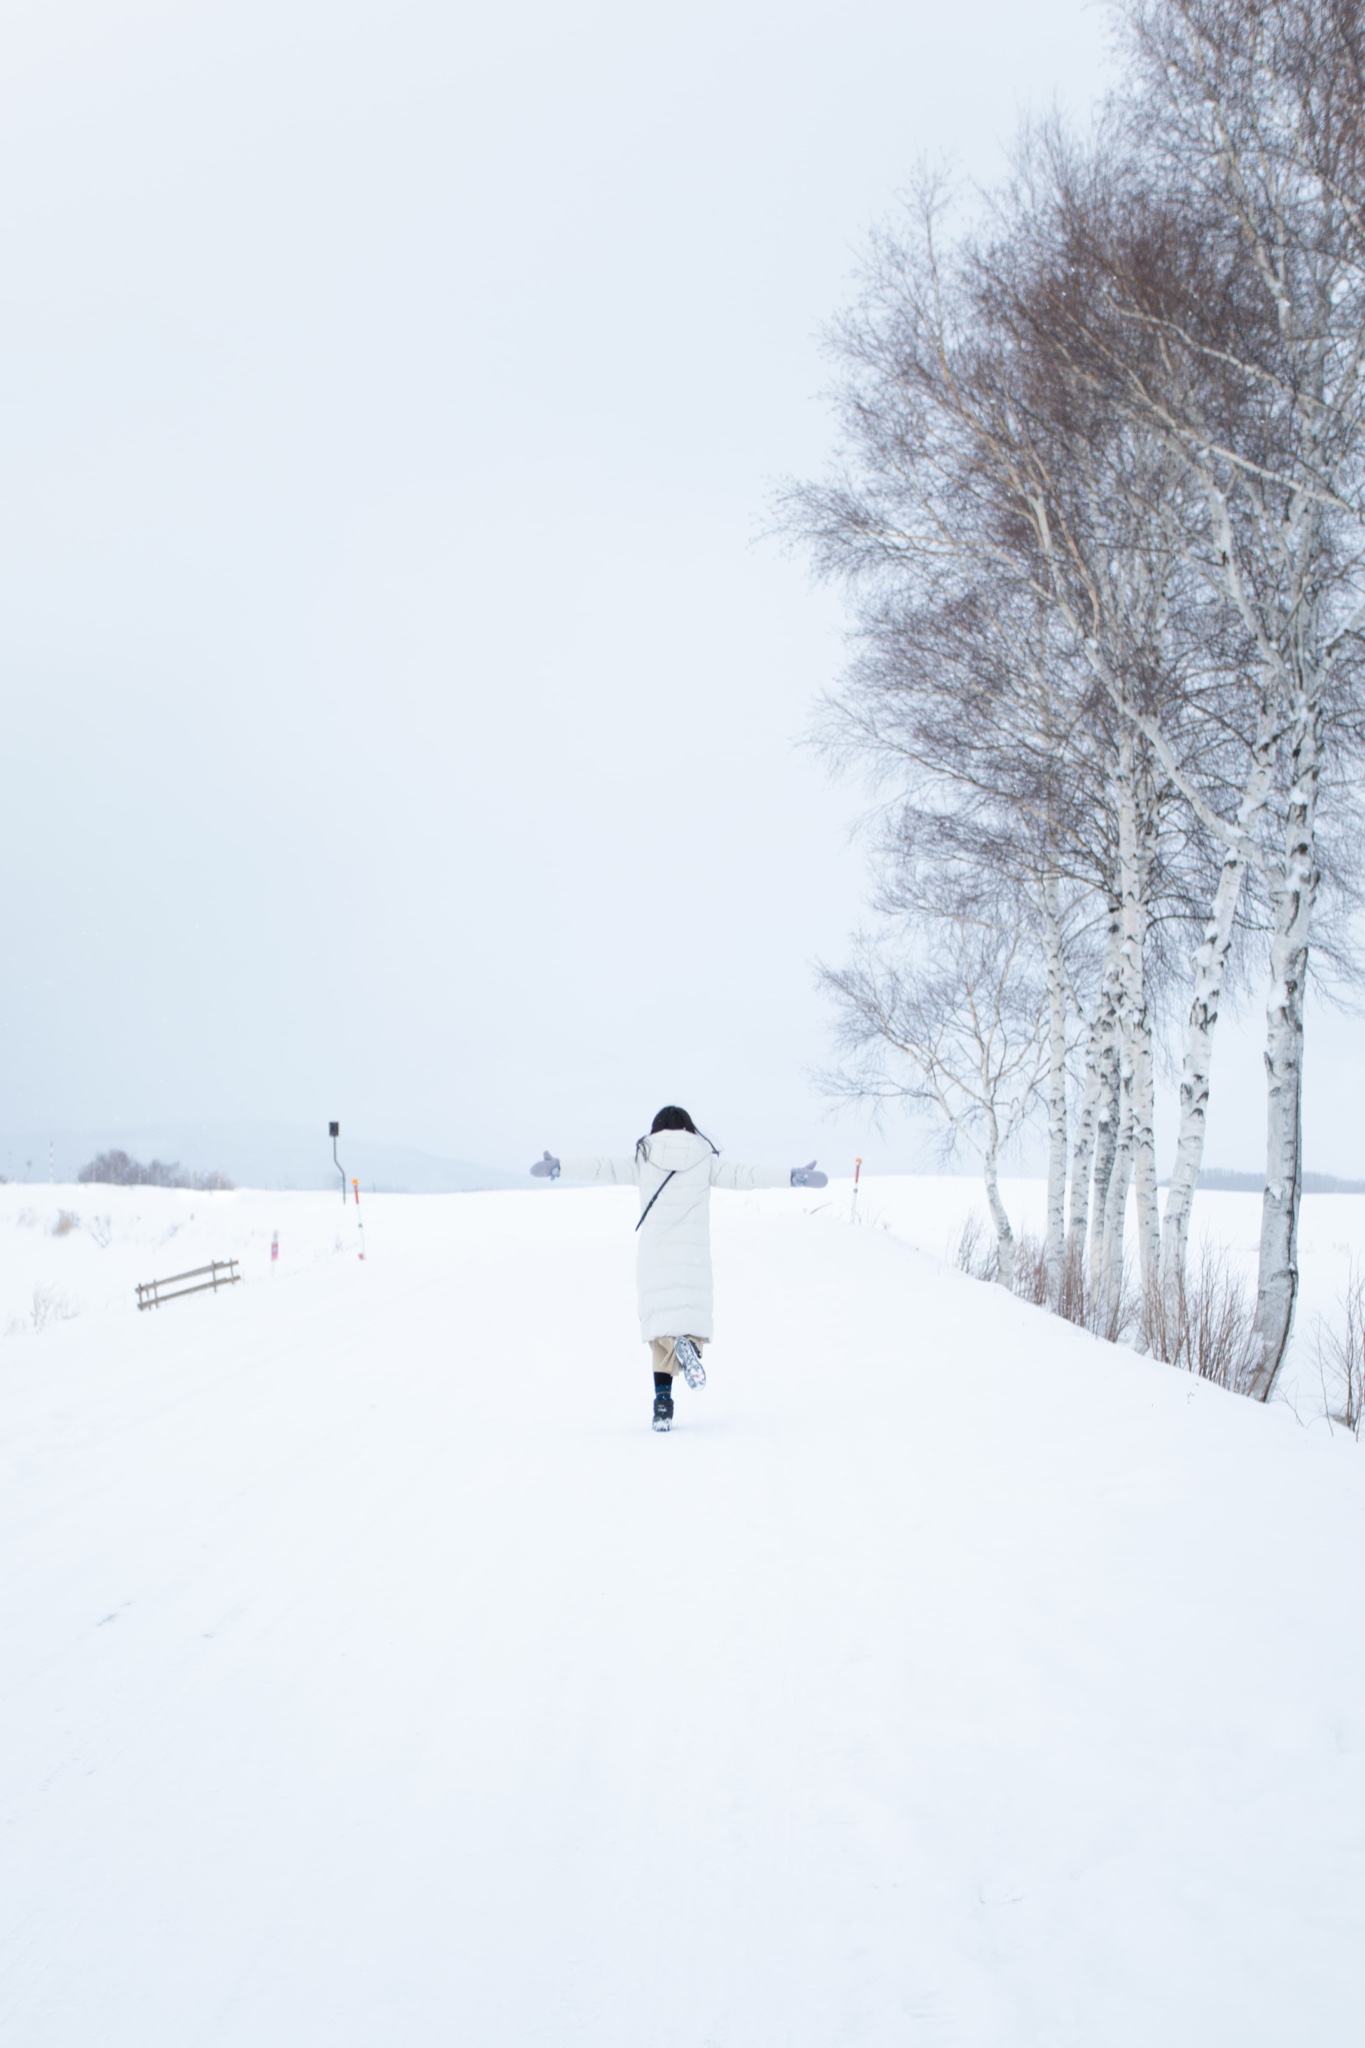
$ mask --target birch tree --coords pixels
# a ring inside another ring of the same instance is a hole
[[[1165,1214],[1160,1266],[1165,1286],[1178,1290],[1185,1270],[1190,1205],[1202,1158],[1215,1030],[1248,871],[1267,797],[1276,730],[1250,637],[1241,623],[1213,602],[1207,584],[1205,498],[1183,447],[1129,401],[1128,379],[1179,404],[1189,372],[1161,349],[1151,321],[1106,318],[1113,275],[1142,276],[1168,313],[1193,301],[1216,308],[1226,344],[1235,343],[1244,314],[1185,196],[1155,194],[1105,139],[1084,154],[1053,129],[1026,152],[1027,200],[1010,213],[1007,252],[986,251],[979,262],[1029,375],[1033,409],[1044,424],[1031,433],[1048,477],[1050,516],[1039,542],[1055,561],[1061,600],[1135,746],[1121,745],[1117,810],[1128,846],[1119,864],[1130,877],[1143,854],[1129,818],[1135,781],[1144,765],[1184,798],[1201,845],[1195,865],[1208,873],[1184,1034],[1178,1143]],[[1147,1296],[1156,1277],[1157,1207],[1150,1129],[1152,1060],[1137,974],[1144,901],[1130,886],[1113,909],[1112,970],[1117,1036],[1133,1038],[1131,1120],[1138,1131],[1139,1228]],[[1129,1146],[1102,1128],[1097,1172],[1106,1181],[1108,1147],[1117,1152],[1116,1190],[1127,1177]],[[1100,1070],[1102,1102],[1114,1088],[1112,1048]],[[1121,1197],[1116,1191],[1108,1211],[1115,1225]],[[1110,1227],[1109,1258],[1119,1250]]]
[[[1180,191],[1235,293],[1236,321],[1211,320],[1208,301],[1193,298],[1175,313],[1163,281],[1118,267],[1109,284],[1110,312],[1151,336],[1166,374],[1158,381],[1123,364],[1126,409],[1185,462],[1203,497],[1206,539],[1192,557],[1253,645],[1278,769],[1278,843],[1264,869],[1272,921],[1266,1014],[1267,1146],[1255,1326],[1257,1354],[1249,1391],[1268,1399],[1286,1354],[1298,1288],[1297,1230],[1301,1184],[1304,1003],[1321,878],[1319,808],[1332,728],[1349,721],[1365,569],[1365,77],[1360,6],[1332,0],[1162,0],[1129,8],[1130,44],[1141,87],[1127,108],[1132,145],[1167,192]],[[1207,816],[1229,853],[1250,861],[1255,851],[1238,822]]]
[[[1094,909],[1087,887],[1094,821],[1076,813],[1093,785],[1083,716],[1059,681],[1060,651],[1049,645],[1047,621],[1034,603],[1013,604],[1014,593],[997,587],[991,604],[968,585],[947,595],[939,578],[935,598],[919,605],[899,586],[864,609],[860,653],[840,694],[827,702],[821,730],[826,749],[839,761],[853,761],[891,794],[874,847],[876,909],[889,919],[913,919],[929,871],[971,873],[983,886],[1023,898],[1042,959],[1047,1003],[1047,1074],[1042,1096],[1048,1147],[1048,1190],[1044,1248],[1051,1300],[1059,1299],[1065,1254],[1069,1058]]]
[[[1015,823],[1014,872],[1030,873],[1045,932],[1065,878],[1093,887],[1108,919],[1107,963],[1086,1042],[1090,1064],[1072,1170],[1071,1232],[1090,1226],[1092,1286],[1115,1292],[1120,1283],[1129,1180],[1137,1171],[1142,1257],[1154,1263],[1159,1236],[1152,1126],[1154,1086],[1148,969],[1156,887],[1169,885],[1175,866],[1157,853],[1170,792],[1145,739],[1122,714],[1131,705],[1151,706],[1164,687],[1162,638],[1169,605],[1165,559],[1140,515],[1116,512],[1115,464],[1097,458],[1090,422],[1072,416],[1000,317],[1002,300],[991,281],[1005,252],[940,254],[941,192],[923,191],[904,234],[877,238],[863,302],[838,330],[836,348],[849,377],[841,398],[848,466],[833,486],[794,493],[795,525],[814,544],[818,566],[881,592],[861,621],[915,706],[899,705],[891,723],[893,748],[956,785],[976,817],[985,792]],[[1061,948],[1051,947],[1057,1073],[1049,1114],[1049,1270],[1059,1273],[1066,1145],[1059,1005],[1068,980]],[[885,744],[887,728],[861,690],[845,725],[866,747]],[[1040,842],[1035,823],[1045,807],[1050,826]]]
[[[1120,1282],[1130,1185],[1134,1186],[1145,1297],[1183,1289],[1192,1199],[1202,1160],[1217,1019],[1242,932],[1264,915],[1268,931],[1267,1164],[1251,1392],[1269,1395],[1289,1338],[1296,1290],[1304,997],[1310,956],[1325,957],[1325,913],[1351,876],[1350,767],[1359,760],[1365,440],[1365,199],[1361,6],[1349,0],[1127,0],[1131,77],[1085,150],[1054,130],[1027,139],[1014,180],[971,235],[943,238],[944,192],[927,185],[902,230],[877,237],[863,298],[837,331],[844,468],[829,486],[793,492],[788,512],[822,568],[856,589],[862,648],[833,713],[839,744],[897,783],[878,854],[887,909],[920,886],[926,845],[952,852],[978,880],[1022,889],[1046,968],[1049,1275],[1060,1272],[1065,1162],[1070,1147],[1069,1258],[1088,1242],[1092,1292],[1113,1295]],[[1187,944],[1178,1136],[1165,1218],[1159,1212],[1153,1132],[1156,1012]],[[1072,1121],[1064,1076],[1074,1044],[1083,1076]]]
[[[996,1240],[996,1281],[1008,1290],[1013,1284],[1017,1241],[999,1185],[1001,1156],[1032,1115],[1047,1068],[1047,1006],[1045,988],[1029,962],[1026,923],[1007,905],[965,897],[934,910],[924,903],[900,958],[892,944],[863,939],[850,966],[823,972],[824,985],[836,1000],[839,1042],[849,1058],[829,1084],[846,1098],[884,1103],[893,1101],[938,1112],[949,1152],[964,1143],[979,1157]]]

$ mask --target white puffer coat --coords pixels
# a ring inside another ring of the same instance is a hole
[[[743,1190],[790,1185],[790,1170],[724,1163],[705,1138],[687,1131],[667,1130],[648,1136],[639,1155],[561,1161],[561,1177],[578,1182],[635,1184],[639,1187],[642,1211],[658,1193],[638,1232],[637,1285],[642,1338],[689,1336],[708,1339],[713,1336],[713,1292],[709,1232],[709,1199],[712,1186]]]

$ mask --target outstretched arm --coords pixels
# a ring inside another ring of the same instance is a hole
[[[817,1171],[813,1160],[808,1167],[786,1168],[741,1165],[716,1158],[711,1163],[711,1185],[738,1191],[791,1186],[822,1186],[827,1184],[827,1176]]]
[[[621,1157],[605,1157],[566,1159],[560,1162],[561,1175],[566,1180],[590,1184],[638,1184],[638,1171],[634,1155]]]

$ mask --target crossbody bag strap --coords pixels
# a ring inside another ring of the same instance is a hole
[[[666,1176],[642,1212],[634,1229],[639,1230],[650,1211],[668,1183],[675,1175],[678,1170],[673,1168]]]

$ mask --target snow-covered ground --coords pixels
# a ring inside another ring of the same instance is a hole
[[[1355,2048],[1365,1910],[1365,1450],[1281,1404],[1263,1410],[1087,1337],[944,1266],[971,1183],[873,1181],[852,1230],[846,1190],[715,1198],[719,1332],[705,1393],[680,1392],[676,1432],[655,1438],[633,1311],[631,1190],[367,1198],[363,1265],[352,1211],[322,1195],[0,1188],[1,1812],[0,2037],[20,2048],[449,2048],[825,2048],[969,2042],[975,2048]],[[1365,1233],[1365,1201],[1308,1197],[1304,1231],[1310,1291]],[[244,1285],[137,1315],[132,1282],[235,1254]],[[1207,1197],[1230,1239],[1248,1197]]]

